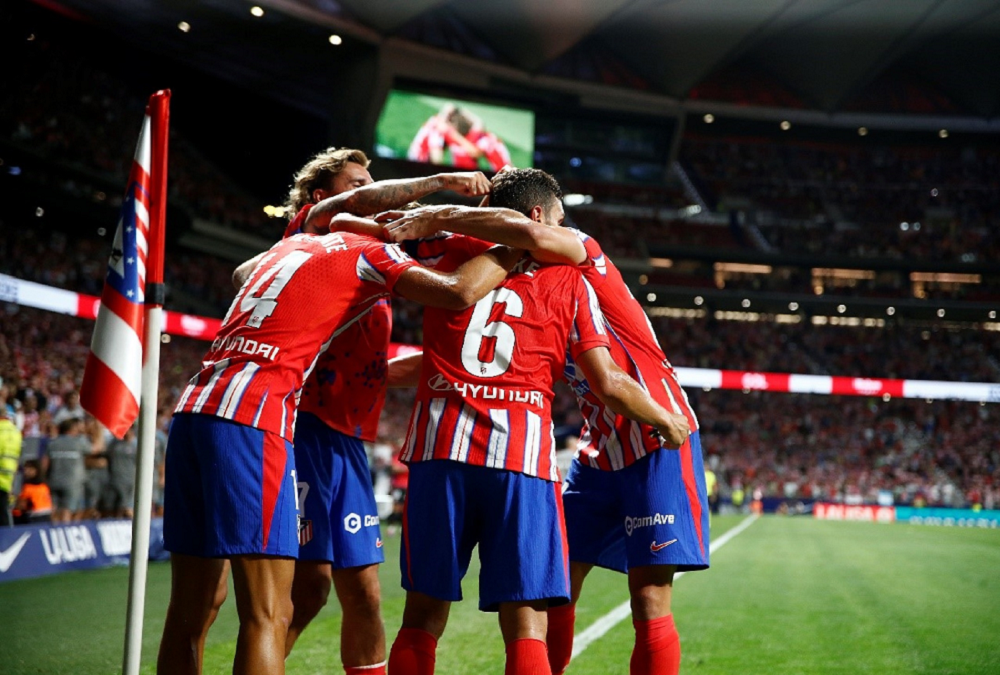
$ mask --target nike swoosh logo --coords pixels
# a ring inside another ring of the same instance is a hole
[[[13,564],[22,549],[31,535],[30,532],[23,535],[11,546],[7,550],[0,552],[0,573],[6,573]]]
[[[672,544],[677,542],[679,540],[675,538],[675,539],[665,542],[661,544],[656,544],[655,540],[651,543],[650,550],[655,553],[660,551]]]

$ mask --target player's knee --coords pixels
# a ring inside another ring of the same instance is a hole
[[[358,618],[365,617],[373,618],[380,616],[380,586],[377,574],[377,565],[363,572],[352,576],[349,582],[338,585],[338,598],[342,606],[345,616],[350,615]]]
[[[228,596],[228,588],[227,577],[224,576],[218,585],[211,599],[211,605],[208,612],[214,617],[221,608]]]
[[[670,586],[645,585],[631,588],[631,603],[633,616],[642,620],[650,620],[670,613]]]
[[[330,577],[320,574],[310,574],[306,579],[296,579],[293,596],[295,619],[305,618],[310,619],[316,616],[326,605],[329,599],[332,583]]]
[[[275,596],[254,603],[244,611],[238,611],[241,624],[250,624],[262,628],[269,628],[284,634],[292,623],[294,607],[291,597],[279,597]]]

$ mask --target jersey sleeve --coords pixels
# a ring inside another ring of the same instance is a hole
[[[357,266],[357,273],[360,280],[375,283],[383,287],[387,292],[391,292],[401,275],[413,267],[417,266],[417,262],[397,244],[389,244],[373,241],[364,245],[358,259]]]
[[[590,276],[594,284],[601,285],[607,277],[607,259],[600,245],[596,240],[585,233],[575,228],[568,228],[577,236],[584,245],[588,259],[581,263],[580,267],[584,268],[591,267],[595,269],[598,274]]]
[[[575,308],[573,326],[570,333],[569,346],[570,353],[574,360],[586,351],[599,347],[610,347],[605,320],[600,308],[596,293],[593,288],[581,274],[576,274],[573,286]]]
[[[494,247],[494,244],[470,236],[447,232],[442,232],[434,236],[414,241],[406,242],[406,251],[421,264],[439,271],[450,272],[458,268],[461,264]]]

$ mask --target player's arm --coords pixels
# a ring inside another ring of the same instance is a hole
[[[496,247],[467,261],[453,272],[443,273],[419,266],[413,266],[403,273],[395,283],[393,293],[424,305],[454,310],[462,310],[476,303],[503,281],[509,271],[523,255],[523,251],[506,247]]]
[[[232,282],[235,288],[239,290],[250,276],[256,267],[267,252],[263,252],[241,264],[234,270],[232,277]]]
[[[425,207],[402,213],[394,221],[385,225],[386,237],[394,241],[425,238],[441,230],[445,230],[528,251],[533,257],[542,262],[578,265],[587,260],[587,252],[582,242],[572,231],[561,227],[550,227],[534,221],[520,213],[510,209],[445,206],[441,207]]]
[[[324,232],[332,216],[341,212],[362,216],[372,215],[383,211],[399,208],[432,193],[444,190],[450,190],[466,196],[482,196],[489,192],[491,185],[488,179],[480,172],[461,172],[457,173],[444,173],[422,178],[379,181],[322,200],[313,207],[307,217],[306,224]]]
[[[381,240],[384,239],[384,231],[382,226],[373,220],[357,216],[347,213],[339,213],[331,219],[329,227],[331,232],[348,232],[356,234],[365,235]]]
[[[419,383],[423,357],[423,353],[419,352],[393,358],[388,361],[388,372],[386,386],[393,388],[401,388],[416,387]]]
[[[664,447],[679,448],[690,434],[689,424],[685,416],[669,412],[650,397],[643,388],[614,362],[608,349],[603,346],[582,352],[577,359],[577,364],[582,370],[593,392],[605,405],[615,413],[654,427],[660,433]]]

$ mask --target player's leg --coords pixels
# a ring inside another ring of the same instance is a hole
[[[622,572],[626,570],[624,535],[622,531],[623,516],[620,499],[620,482],[615,474],[586,466],[575,458],[565,479],[563,498],[569,552],[572,601],[568,604],[549,608],[547,643],[550,666],[554,674],[559,675],[565,671],[571,660],[574,639],[576,603],[581,594],[584,582],[591,569],[597,564]]]
[[[240,626],[233,669],[234,674],[246,675],[284,674],[285,642],[293,611],[291,593],[295,569],[294,559],[264,555],[240,555],[232,557],[232,567],[235,593]]]
[[[385,632],[380,609],[380,585],[378,573],[379,564],[333,570],[333,581],[342,610],[343,616],[341,635],[341,660],[348,675],[354,675],[353,669],[359,669],[358,674],[376,675],[382,672],[386,661]]]
[[[157,661],[157,672],[164,675],[201,673],[205,640],[208,632],[227,596],[228,561],[223,559],[204,558],[175,553],[171,557],[171,594]]]
[[[204,477],[199,465],[197,444],[209,442],[191,415],[177,415],[173,422],[169,442],[169,451],[166,461],[164,540],[165,548],[170,551],[172,572],[171,595],[158,656],[157,671],[162,675],[200,673],[205,637],[226,597],[226,582],[229,568],[227,559],[211,555],[207,548],[207,529],[212,524],[206,512],[202,481]]]
[[[546,642],[548,620],[546,610],[552,604],[566,604],[570,599],[569,564],[560,485],[539,478],[517,473],[475,467],[490,479],[484,486],[483,530],[480,541],[480,609],[484,611],[498,610],[506,649],[506,673],[535,673],[546,675],[551,672]]]
[[[362,440],[331,430],[334,490],[330,516],[333,551],[333,581],[343,613],[341,636],[341,657],[345,670],[351,675],[355,672],[373,675],[383,672],[386,660],[385,633],[381,615],[380,596],[381,591],[378,574],[379,566],[384,560],[378,513],[367,456]]]
[[[295,643],[306,627],[328,602],[333,580],[331,563],[325,561],[297,560],[295,563],[294,580],[292,588],[293,614],[286,639],[286,655],[290,653]]]
[[[679,637],[674,623],[670,605],[673,579],[676,567],[672,565],[649,565],[630,568],[628,574],[633,620],[636,638],[630,662],[630,675],[675,675],[679,672],[681,651]]]
[[[294,613],[286,641],[286,654],[291,651],[298,638],[312,620],[327,603],[332,588],[333,530],[342,526],[340,519],[333,511],[332,502],[337,479],[334,473],[333,450],[330,446],[331,429],[310,413],[301,413],[297,421],[293,448],[295,456],[300,519],[299,540],[299,555],[296,564],[292,594]]]
[[[546,643],[550,667],[554,675],[561,675],[566,669],[572,657],[575,627],[575,608],[582,592],[582,588],[586,577],[593,568],[592,564],[571,561],[570,566],[571,596],[571,603],[548,608]]]
[[[443,634],[447,623],[451,602],[416,591],[408,591],[406,597],[402,625],[393,643],[388,660],[388,671],[394,675],[433,675],[435,666],[437,642]]]
[[[479,468],[448,461],[428,461],[411,464],[408,489],[403,511],[403,538],[400,559],[402,586],[407,592],[402,625],[390,651],[388,669],[394,675],[430,675],[434,672],[436,645],[446,626],[451,602],[461,600],[461,581],[467,571],[477,534],[472,527],[467,527],[466,517],[471,506],[468,501],[477,497],[476,485],[468,480],[471,471]]]
[[[282,672],[285,636],[291,616],[291,590],[295,557],[298,553],[296,493],[293,479],[295,466],[290,444],[277,435],[215,417],[180,413],[173,420],[166,458],[164,544],[172,554],[206,559],[231,559],[241,626],[234,672]],[[193,601],[178,607],[177,614],[187,611],[194,617],[200,605]],[[209,583],[198,585],[203,605]]]
[[[630,590],[636,639],[630,665],[631,675],[677,675],[680,666],[681,646],[671,611],[672,582],[676,569],[695,570],[708,567],[708,512],[702,472],[696,471],[702,461],[696,432],[678,451],[658,450],[620,472],[629,490],[623,491],[626,512],[635,515],[625,522]]]
[[[500,629],[504,640],[506,656],[505,675],[529,674],[534,675],[547,675],[551,672],[546,645],[548,599],[526,602],[501,602],[498,609]]]

